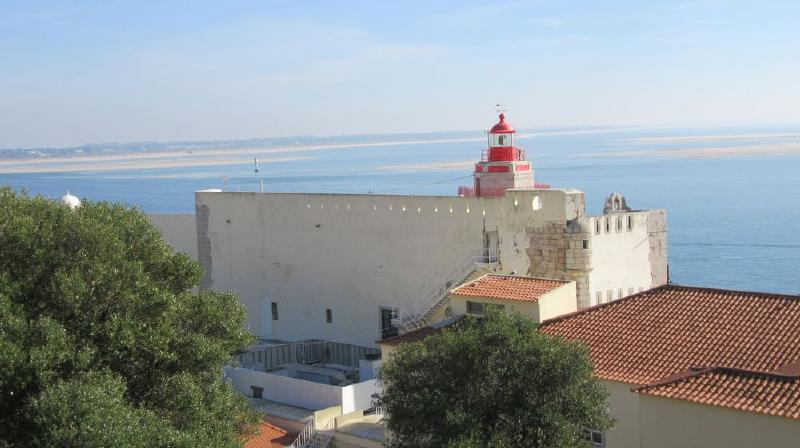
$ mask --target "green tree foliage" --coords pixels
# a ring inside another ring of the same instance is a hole
[[[540,334],[531,320],[517,313],[510,315],[490,309],[486,318],[468,317],[420,342],[402,344],[380,370],[380,378],[385,388],[378,402],[385,407],[392,447],[416,448],[433,447],[467,448],[476,447],[524,447],[571,448],[589,445],[584,436],[584,428],[605,429],[613,424],[606,405],[607,393],[593,376],[593,369],[586,347]]]
[[[230,361],[232,353],[252,342],[252,336],[241,328],[246,313],[234,294],[209,291],[192,292],[202,278],[202,268],[182,253],[175,254],[141,211],[116,204],[86,202],[74,211],[52,200],[17,193],[4,186],[0,190],[0,446],[125,447],[241,446],[241,431],[255,421],[245,399],[234,392],[222,377],[222,367]]]

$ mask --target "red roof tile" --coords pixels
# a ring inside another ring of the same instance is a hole
[[[451,326],[462,319],[464,315],[460,315],[449,319],[435,323],[431,326],[427,326],[395,336],[375,341],[376,343],[391,346],[396,346],[408,342],[416,342],[421,341],[431,335],[441,332],[443,328]]]
[[[636,388],[637,392],[652,396],[686,400],[692,402],[796,419],[800,419],[800,375],[784,375],[772,373],[722,367],[716,367],[707,369],[691,370],[656,383]]]
[[[384,345],[393,346],[408,342],[417,342],[423,340],[429,336],[437,333],[441,331],[441,328],[434,328],[427,326],[405,333],[376,341],[376,343]]]
[[[296,438],[297,435],[289,432],[279,427],[266,422],[262,422],[258,434],[248,439],[245,443],[245,448],[282,448],[291,445]]]
[[[639,385],[644,385],[694,367],[725,366],[741,369],[771,372],[800,360],[800,296],[796,296],[665,285],[623,299],[545,321],[540,328],[543,333],[581,342],[589,347],[597,378]]]
[[[487,274],[473,281],[453,289],[450,294],[458,296],[485,297],[502,299],[528,301],[535,302],[543,295],[569,282],[565,281],[525,277]]]

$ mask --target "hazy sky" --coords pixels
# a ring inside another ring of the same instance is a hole
[[[87,143],[143,140],[220,139],[315,134],[335,134],[482,129],[493,123],[495,102],[511,103],[513,123],[518,127],[614,124],[800,123],[800,1],[506,1],[270,1],[92,1],[68,2],[0,0],[0,147],[66,146]]]

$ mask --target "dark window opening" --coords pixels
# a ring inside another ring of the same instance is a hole
[[[384,308],[381,308],[381,330],[382,338],[388,338],[399,334],[398,328],[392,324],[393,314],[393,310]]]
[[[251,386],[252,393],[252,397],[255,398],[259,399],[263,399],[263,387]]]
[[[587,240],[583,240],[582,245],[583,245],[583,249],[589,249],[589,241]]]
[[[272,320],[278,320],[278,305],[276,302],[272,302],[271,304],[271,308]]]
[[[332,323],[332,310],[330,309],[326,309],[326,322],[328,323]]]

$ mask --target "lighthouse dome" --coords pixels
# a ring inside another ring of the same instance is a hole
[[[500,121],[495,125],[491,128],[490,133],[514,133],[516,132],[510,123],[506,121],[505,114],[501,113],[499,116]]]
[[[61,201],[63,205],[73,210],[81,206],[81,202],[77,196],[70,194],[68,190],[66,195],[62,196]]]

